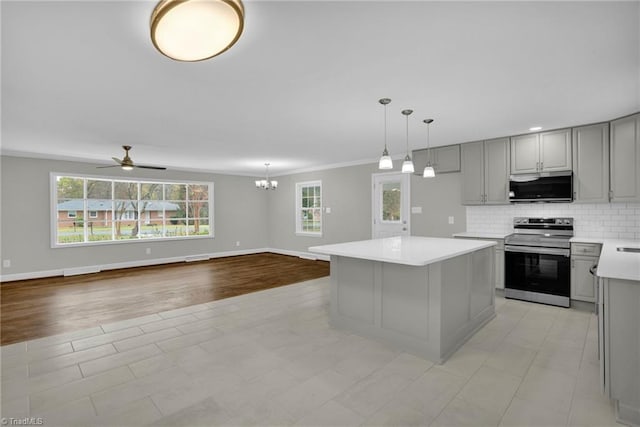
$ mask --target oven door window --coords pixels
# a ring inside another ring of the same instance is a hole
[[[554,255],[530,253],[512,252],[505,252],[505,262],[505,283],[506,287],[526,291],[557,295],[570,297],[570,258],[560,255]]]

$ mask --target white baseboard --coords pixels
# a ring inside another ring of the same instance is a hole
[[[273,248],[268,248],[268,252],[284,255],[294,256],[305,259],[314,260],[330,261],[330,256],[321,254],[316,254],[308,252],[296,251],[283,249]]]
[[[102,271],[165,264],[201,260],[205,260],[215,258],[272,252],[269,248],[258,248],[251,249],[210,253],[176,257],[148,259],[98,265],[66,268],[52,270],[0,275],[0,282],[4,283],[7,282],[59,276],[68,276],[82,274],[94,273]]]
[[[66,276],[70,276],[87,274],[96,273],[100,272],[101,270],[99,266],[88,266],[84,267],[78,267],[66,269],[63,270],[63,275]]]

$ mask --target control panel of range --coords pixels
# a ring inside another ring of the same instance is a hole
[[[514,225],[538,225],[542,227],[547,226],[559,225],[566,226],[573,226],[573,218],[532,218],[518,217],[514,219]]]

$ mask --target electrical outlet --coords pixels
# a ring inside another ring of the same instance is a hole
[[[240,245],[240,241],[236,241],[236,247],[239,247]]]
[[[147,247],[145,251],[147,255],[151,254],[151,248]]]
[[[10,259],[7,259],[3,260],[2,264],[3,268],[10,268],[11,266],[11,261]]]
[[[448,224],[454,224],[454,216],[449,216],[448,219]]]

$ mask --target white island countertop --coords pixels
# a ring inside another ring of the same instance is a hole
[[[597,275],[601,277],[626,280],[640,281],[640,253],[636,252],[624,252],[618,251],[618,247],[623,247],[640,248],[640,241],[636,240],[614,240],[606,239],[603,243],[602,250],[598,262]]]
[[[467,238],[472,238],[495,239],[504,239],[513,232],[504,233],[488,232],[474,231],[472,232],[466,231],[464,232],[454,233],[452,237]]]
[[[322,254],[347,257],[414,266],[423,266],[496,245],[493,241],[472,240],[410,236],[403,236],[368,240],[310,247],[308,251]]]

